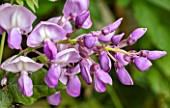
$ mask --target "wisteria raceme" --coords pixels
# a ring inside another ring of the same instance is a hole
[[[133,63],[136,68],[141,72],[149,70],[152,65],[151,60],[155,60],[160,58],[166,55],[166,51],[153,51],[145,50],[137,51],[133,50],[127,51],[122,48],[133,45],[136,42],[144,35],[147,30],[146,28],[138,28],[133,31],[132,32],[127,39],[123,39],[124,33],[116,34],[116,31],[120,25],[124,18],[121,18],[98,31],[92,31],[86,34],[83,34],[73,39],[71,37],[75,32],[82,28],[85,29],[89,29],[92,25],[92,21],[90,17],[90,13],[88,9],[90,3],[89,0],[66,0],[62,13],[63,13],[63,16],[57,16],[50,19],[46,21],[42,21],[38,24],[32,29],[32,24],[36,18],[34,14],[26,8],[22,6],[17,5],[5,4],[0,6],[0,16],[3,16],[0,19],[0,34],[7,32],[8,34],[8,44],[10,48],[15,49],[19,49],[22,51],[17,55],[15,55],[5,61],[1,64],[1,68],[6,71],[6,74],[1,81],[1,86],[3,87],[8,83],[7,74],[9,72],[20,74],[20,76],[18,79],[18,87],[21,93],[28,97],[33,96],[33,84],[32,80],[28,75],[44,67],[48,70],[44,78],[44,82],[50,88],[54,88],[58,87],[60,81],[65,87],[66,91],[70,96],[74,97],[78,97],[81,92],[81,82],[79,78],[79,73],[85,83],[89,85],[94,85],[94,89],[98,92],[106,92],[106,84],[112,85],[112,79],[110,75],[112,67],[114,67],[117,76],[121,83],[125,85],[133,85],[134,83],[131,77],[126,68],[127,65]],[[38,63],[31,58],[27,57],[28,49],[22,50],[22,35],[27,35],[27,47],[33,49],[29,52],[35,52],[40,56],[45,55],[47,59],[46,64],[44,62]],[[59,105],[62,99],[60,94],[61,90],[47,97],[47,101],[52,105]],[[43,48],[43,52],[37,49],[39,48]]]

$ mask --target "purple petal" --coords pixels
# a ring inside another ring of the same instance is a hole
[[[100,65],[102,69],[106,72],[109,72],[111,69],[111,61],[107,54],[107,52],[103,51],[101,51],[99,55]]]
[[[59,91],[54,94],[52,94],[52,95],[47,97],[47,100],[49,104],[57,106],[58,105],[59,105],[62,99],[62,98]]]
[[[123,33],[121,34],[120,34],[112,36],[111,40],[112,44],[118,44],[122,39],[124,35],[124,33]]]
[[[97,92],[105,92],[106,91],[106,87],[105,83],[101,81],[98,77],[94,76],[94,87]]]
[[[64,27],[62,28],[65,29],[67,31],[67,33],[69,33],[72,32],[72,26],[71,23],[69,21],[66,21],[66,19],[64,18],[64,16],[62,17],[62,20],[60,21],[59,25],[63,25],[65,23]],[[48,21],[52,23],[54,23],[57,24],[61,17],[61,16],[60,17],[54,17],[49,19]],[[66,23],[65,22],[66,22]]]
[[[19,77],[18,82],[18,86],[21,93],[28,97],[32,96],[33,92],[33,86],[31,78],[29,77],[27,73],[24,73]]]
[[[62,69],[62,71],[61,75],[59,79],[64,85],[66,85],[68,81],[68,76],[65,74],[67,70],[66,69]]]
[[[138,70],[142,72],[145,71],[149,70],[149,69],[152,65],[152,64],[147,58],[141,57],[136,57],[134,60],[134,64]]]
[[[69,95],[73,97],[78,97],[80,94],[81,84],[79,79],[78,76],[72,76],[74,77],[70,77],[67,85],[66,90]]]
[[[135,30],[131,33],[131,34],[127,40],[129,45],[133,45],[136,41],[144,35],[147,30],[146,28],[139,28]]]
[[[99,80],[100,79],[103,83],[112,85],[112,80],[109,74],[105,72],[102,70],[98,69],[96,73],[95,72],[96,76],[96,78],[97,76]]]
[[[76,16],[81,14],[83,11],[87,11],[89,4],[89,0],[67,0],[65,4],[62,12],[63,12],[65,18],[73,18],[71,19],[75,20]]]
[[[88,61],[86,59],[82,59],[80,63],[80,65],[81,75],[83,79],[87,84],[91,84],[92,83],[92,79],[90,75],[90,70]]]
[[[49,39],[54,42],[57,42],[66,38],[66,31],[61,27],[56,24],[55,24],[48,22],[41,21],[34,29],[28,37],[27,40],[27,45],[31,47],[35,47],[41,45],[42,45],[45,40],[49,40]]]
[[[96,41],[96,37],[95,37],[91,35],[86,35],[82,38],[84,38],[84,44],[88,49],[92,49],[95,45]]]
[[[90,12],[88,11],[89,12],[84,12],[77,16],[75,21],[75,25],[77,29],[84,28],[84,29],[88,29],[92,26],[92,22],[90,16]]]
[[[131,77],[127,71],[124,67],[120,68],[116,68],[116,72],[121,83],[125,85],[133,85],[133,81]]]
[[[115,31],[120,25],[123,19],[124,18],[121,18],[116,21],[110,24],[101,30],[106,34],[107,34]],[[108,32],[105,32],[106,31]]]
[[[27,28],[31,28],[29,27],[33,25],[32,24],[36,18],[36,17],[31,11],[24,7],[19,5],[10,5],[12,6],[8,6],[1,10],[0,12],[0,16],[2,16],[4,17],[1,17],[0,22],[1,27],[3,28],[9,33],[12,28],[15,27],[20,29],[21,30],[25,31],[27,33],[31,32],[29,31],[31,30]]]
[[[61,68],[58,64],[57,66],[55,65],[51,65],[51,66],[48,72],[45,77],[45,82],[50,88],[54,88],[58,85],[58,81],[61,73]]]
[[[18,28],[14,28],[9,32],[8,37],[8,44],[10,48],[15,49],[13,48],[17,49],[20,49],[22,40],[22,36],[20,30]]]
[[[47,56],[49,60],[52,60],[56,58],[57,53],[57,49],[54,43],[49,40],[47,40],[44,45],[44,52],[46,56]]]
[[[98,40],[101,42],[107,42],[111,41],[111,39],[114,34],[114,32],[112,33],[110,33],[106,35],[103,35],[99,36]]]
[[[0,5],[0,10],[1,10],[9,6],[11,6],[11,4],[9,3],[5,3]]]
[[[125,66],[129,64],[129,62],[127,62],[124,58],[125,55],[121,53],[116,53],[115,57],[117,61],[118,61],[124,65]]]
[[[168,53],[165,51],[149,51],[148,56],[147,54],[147,59],[151,60],[155,60],[161,58],[161,57],[166,55]]]

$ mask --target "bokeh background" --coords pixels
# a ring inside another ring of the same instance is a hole
[[[144,72],[140,72],[132,65],[128,65],[127,69],[131,75],[134,81],[135,86],[125,86],[120,83],[115,73],[114,68],[110,73],[113,79],[113,86],[107,86],[107,91],[104,93],[98,93],[94,90],[92,86],[89,86],[82,82],[82,87],[81,96],[77,98],[73,98],[67,95],[68,94],[64,91],[61,92],[63,101],[61,103],[57,108],[170,108],[170,55],[166,54],[168,55],[160,59],[152,62],[153,64],[152,68],[148,71]],[[87,33],[92,30],[99,30],[103,27],[121,17],[124,19],[117,33],[126,33],[126,37],[136,28],[140,27],[144,27],[149,28],[147,32],[137,43],[130,47],[127,47],[126,50],[132,49],[139,50],[145,49],[150,50],[164,50],[170,53],[170,0],[90,0],[90,5],[89,9],[91,13],[91,18],[93,22],[93,27],[88,30],[80,30],[73,36],[77,36],[83,33]],[[55,2],[51,2],[48,0],[38,0],[39,8],[34,7],[35,14],[37,15],[37,19],[34,25],[36,25],[39,21],[46,20],[52,17],[62,15],[62,10],[65,0],[59,0]],[[13,104],[17,108],[56,108],[53,106],[50,106],[44,98],[42,98],[31,106],[25,106],[18,104]],[[4,60],[12,55],[17,52],[10,50],[6,45],[4,54],[3,59]],[[0,0],[0,4],[10,1],[8,0]],[[23,0],[13,0],[14,3],[16,3]],[[24,1],[24,5],[30,9],[27,3]]]

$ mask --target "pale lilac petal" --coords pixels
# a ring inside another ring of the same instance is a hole
[[[133,85],[133,81],[131,77],[127,71],[123,66],[122,68],[118,68],[117,67],[116,72],[121,83],[125,85]]]
[[[111,68],[111,61],[107,54],[107,52],[103,51],[101,51],[99,55],[100,65],[102,69],[106,72],[110,72]]]
[[[111,41],[113,44],[118,44],[122,39],[124,35],[124,33],[123,33],[121,34],[120,34],[112,36]]]
[[[81,75],[83,79],[87,84],[91,84],[92,83],[92,79],[90,75],[90,70],[89,65],[90,65],[86,59],[82,59],[80,63],[80,65]]]
[[[59,25],[63,25],[64,23],[66,24],[64,25],[63,30],[64,28],[67,32],[68,33],[72,32],[72,26],[70,22],[68,20],[66,23],[64,22],[66,21],[65,17],[63,15],[61,22],[60,21]],[[61,17],[61,16],[57,17],[54,17],[49,19],[48,21],[53,23],[57,24]]]
[[[59,79],[64,85],[66,85],[68,81],[68,76],[65,74],[67,70],[66,69],[62,69],[62,71],[61,75]]]
[[[46,43],[44,45],[43,49],[44,47],[44,52],[46,56],[47,56],[49,60],[52,60],[56,58],[57,50],[57,49],[54,43],[49,40],[48,40],[44,42]]]
[[[20,49],[22,40],[22,36],[20,31],[19,28],[13,28],[8,34],[8,44],[10,48],[15,49]]]
[[[54,94],[52,94],[52,95],[47,97],[47,99],[48,103],[55,106],[59,105],[62,99],[62,98],[59,91]]]
[[[147,54],[147,59],[151,60],[155,60],[160,58],[166,55],[168,53],[165,51],[149,51],[148,56]]]
[[[84,28],[84,29],[88,29],[92,26],[92,22],[90,16],[90,12],[88,11],[89,12],[84,12],[77,16],[75,22],[75,26],[77,29]]]
[[[9,58],[1,64],[1,68],[4,69],[5,69],[4,66],[10,64],[12,60],[13,61],[17,56],[18,55],[15,55]]]
[[[99,80],[100,79],[103,83],[112,85],[112,80],[109,74],[108,73],[103,71],[104,70],[98,69],[95,74],[96,74],[96,78],[97,76]]]
[[[79,79],[78,76],[72,76],[74,77],[70,77],[67,85],[66,90],[69,95],[73,97],[78,97],[80,94],[81,84]]]
[[[74,21],[75,19],[75,17],[80,14],[84,11],[88,11],[87,10],[89,6],[89,0],[67,0],[65,4],[62,12],[63,12],[65,18],[69,18],[70,16]]]
[[[31,47],[35,47],[41,45],[42,45],[45,40],[50,40],[54,42],[57,42],[66,38],[66,31],[61,27],[56,24],[48,22],[42,21],[34,28],[34,29],[28,37],[27,40],[27,45]]]
[[[145,71],[149,70],[149,69],[152,65],[152,63],[146,58],[142,57],[138,57],[134,59],[134,64],[138,70],[142,72]]]
[[[58,53],[57,54],[56,59],[53,61],[56,63],[63,64],[68,63],[70,63],[75,60],[72,58],[77,58],[78,57],[79,59],[80,55],[79,57],[77,50],[74,48],[71,48],[63,50]]]
[[[106,87],[105,83],[100,80],[97,76],[94,76],[94,87],[97,92],[105,92],[106,91]]]
[[[11,4],[9,3],[5,3],[0,5],[0,10],[1,10],[9,6],[11,6]]]
[[[1,18],[0,20],[0,24],[2,28],[3,28],[9,33],[11,29],[15,27],[25,31],[27,33],[31,31],[27,29],[28,27],[32,26],[32,24],[36,18],[36,17],[31,11],[24,7],[19,5],[10,5],[12,6],[8,6],[1,10],[0,13]]]
[[[97,40],[96,37],[93,36],[89,34],[90,35],[86,35],[82,38],[84,39],[84,44],[88,49],[92,49],[95,45]]]
[[[33,86],[31,78],[29,77],[27,73],[24,73],[19,77],[18,82],[18,86],[21,93],[22,94],[28,97],[32,96],[33,92]]]
[[[63,50],[68,49],[69,45],[67,44],[57,44],[57,51],[59,52]]]
[[[61,73],[61,68],[58,64],[57,66],[55,65],[51,65],[50,70],[49,68],[48,72],[45,77],[45,82],[50,88],[54,88],[58,85],[58,81]]]

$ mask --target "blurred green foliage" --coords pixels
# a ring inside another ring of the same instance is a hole
[[[95,108],[170,108],[170,55],[168,54],[167,56],[153,62],[153,67],[149,71],[141,73],[132,65],[128,66],[127,69],[131,74],[134,80],[135,84],[134,86],[125,86],[120,83],[113,69],[110,73],[113,79],[113,86],[107,86],[107,93],[99,93],[95,92],[92,86],[89,86],[84,83],[82,85],[82,91],[81,96],[77,98],[73,98],[67,95],[66,91],[62,91],[61,94],[63,99],[61,103],[58,108]],[[82,33],[87,33],[92,30],[98,30],[117,19],[123,16],[124,20],[118,32],[125,32],[127,37],[132,30],[138,27],[144,27],[148,28],[146,35],[141,38],[134,46],[126,48],[129,49],[134,49],[139,50],[144,49],[155,50],[153,49],[161,50],[165,50],[170,54],[170,45],[169,47],[170,39],[170,0],[90,0],[90,8],[91,16],[93,23],[93,27],[89,30],[82,30],[78,31],[75,35],[76,36]],[[21,4],[33,10],[37,16],[37,21],[33,24],[36,25],[39,21],[48,19],[55,16],[61,15],[61,13],[65,0],[59,0],[56,2],[50,2],[50,0],[15,0],[12,2]],[[29,107],[13,104],[18,107],[25,108],[49,108],[54,106],[49,106],[44,97]],[[7,93],[3,91],[1,97],[0,95],[1,100],[10,101],[11,99],[9,98]],[[9,2],[9,0],[1,0],[0,3]],[[0,104],[3,105],[3,101],[1,101]],[[6,52],[11,50],[7,49],[6,48]],[[37,2],[30,2],[35,1]]]

